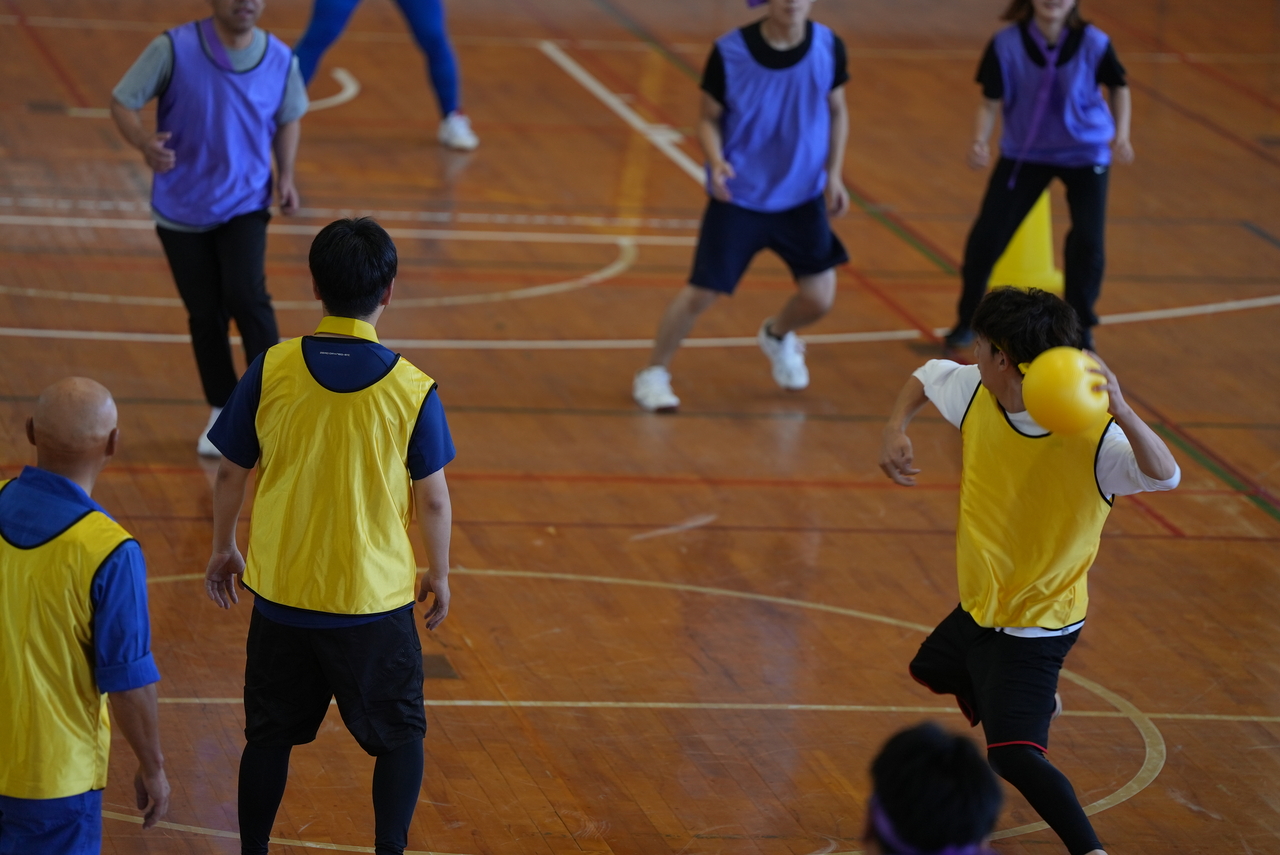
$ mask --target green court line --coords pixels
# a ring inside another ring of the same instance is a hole
[[[1255,492],[1252,486],[1238,478],[1178,434],[1162,424],[1153,424],[1153,429],[1166,441],[1176,446],[1207,470],[1275,520],[1280,521],[1280,508]]]
[[[697,70],[642,25],[613,4],[610,0],[595,0],[596,5],[605,11],[616,21],[635,36],[651,46],[660,53],[688,77],[696,81],[700,81],[700,76]]]
[[[883,213],[879,206],[873,204],[854,190],[849,188],[846,181],[846,187],[852,200],[867,214],[925,257],[948,276],[956,276],[959,272],[952,264],[897,222]]]

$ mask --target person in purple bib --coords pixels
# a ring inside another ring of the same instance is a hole
[[[1027,214],[1055,176],[1065,184],[1071,221],[1064,252],[1064,299],[1078,312],[1083,328],[1082,347],[1093,349],[1091,330],[1099,321],[1093,309],[1101,289],[1105,263],[1105,214],[1111,161],[1129,164],[1135,156],[1130,142],[1131,98],[1124,71],[1106,34],[1080,17],[1078,0],[1012,0],[1002,18],[1012,23],[994,36],[982,58],[976,79],[984,89],[968,163],[977,170],[990,164],[989,139],[999,113],[1004,121],[999,154],[980,212],[965,245],[957,323],[944,340],[952,350],[969,346],[975,337],[970,325],[996,263]],[[1109,89],[1114,116],[1100,92],[1101,86]]]
[[[219,456],[206,436],[238,382],[229,344],[229,321],[234,318],[249,363],[280,339],[265,279],[266,231],[273,194],[273,154],[276,172],[274,186],[282,214],[293,214],[300,204],[293,173],[302,117],[308,106],[305,85],[291,48],[255,26],[264,8],[264,0],[209,0],[213,16],[174,28],[153,40],[113,90],[112,115],[124,139],[140,150],[154,174],[151,205],[158,234],[189,317],[189,328],[204,393],[212,411],[196,447],[202,456]],[[155,133],[144,128],[139,110],[154,98],[159,99]]]
[[[845,214],[850,200],[840,178],[849,123],[843,88],[848,79],[845,45],[829,28],[807,19],[813,0],[748,0],[748,6],[768,5],[766,18],[718,38],[704,70],[698,138],[706,155],[708,204],[702,223],[690,282],[670,303],[660,323],[649,365],[634,376],[632,397],[645,411],[674,412],[680,404],[671,387],[670,361],[699,316],[721,296],[732,294],[755,254],[771,248],[789,266],[798,290],[758,331],[757,341],[771,363],[774,381],[787,391],[807,388],[810,378],[797,330],[822,318],[833,304],[836,287],[835,267],[849,260],[843,244],[830,228],[827,216]]]

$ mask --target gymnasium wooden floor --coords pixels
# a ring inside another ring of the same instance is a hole
[[[737,297],[708,314],[674,367],[682,414],[663,418],[636,411],[628,391],[662,307],[686,276],[704,196],[694,181],[696,76],[714,36],[751,18],[739,0],[454,0],[450,12],[468,109],[483,143],[473,156],[442,152],[420,58],[390,0],[366,0],[312,85],[312,98],[359,95],[306,117],[297,177],[306,210],[274,221],[267,265],[284,335],[308,333],[316,319],[305,262],[311,235],[341,211],[374,212],[399,240],[402,276],[381,334],[438,379],[460,454],[448,470],[454,496],[454,610],[429,638],[427,774],[409,845],[417,853],[827,853],[859,850],[870,757],[892,731],[926,717],[961,726],[951,706],[913,684],[904,667],[926,630],[953,606],[958,434],[928,409],[913,427],[924,483],[912,490],[892,486],[876,469],[879,428],[905,375],[938,351],[935,330],[951,322],[958,255],[985,181],[963,165],[978,93],[971,76],[1002,2],[821,1],[814,9],[850,46],[848,182],[857,204],[837,228],[852,252],[836,310],[810,333],[811,389],[781,394],[750,338],[791,288],[781,265],[761,257]],[[1085,12],[1112,35],[1134,86],[1136,164],[1113,172],[1108,270],[1098,342],[1131,398],[1173,447],[1185,473],[1179,492],[1117,501],[1092,578],[1093,608],[1062,685],[1067,711],[1053,728],[1053,757],[1074,781],[1111,853],[1280,853],[1280,151],[1280,5],[1257,0],[1221,5],[1184,0],[1089,1]],[[206,602],[199,582],[210,543],[210,474],[192,448],[206,417],[179,303],[146,211],[150,173],[102,114],[112,86],[154,34],[205,12],[198,0],[6,0],[0,7],[0,414],[0,461],[7,476],[32,459],[21,427],[40,388],[65,374],[89,374],[118,398],[125,446],[95,493],[145,547],[173,807],[163,828],[142,834],[129,804],[133,759],[118,736],[107,795],[107,853],[233,853],[246,602],[228,615]],[[334,713],[315,744],[298,749],[277,829],[281,850],[371,851],[370,768]],[[1064,851],[1016,794],[1010,794],[996,849],[1014,855]],[[261,23],[292,43],[306,22],[306,0],[271,0]]]

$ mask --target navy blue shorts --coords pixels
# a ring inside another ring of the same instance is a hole
[[[31,855],[35,853],[57,853],[61,855],[100,855],[102,839],[102,790],[92,790],[85,793],[64,798],[42,799],[23,799],[0,796],[0,852],[4,855]]]
[[[691,285],[731,295],[755,255],[763,249],[771,249],[784,260],[795,279],[822,273],[848,261],[849,257],[842,243],[830,228],[824,197],[820,195],[794,208],[776,212],[759,212],[710,198],[702,222],[692,271],[689,281]]]

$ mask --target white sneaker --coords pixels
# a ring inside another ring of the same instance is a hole
[[[633,398],[640,407],[649,412],[669,413],[677,411],[680,402],[679,398],[672,392],[670,372],[661,365],[647,367],[636,374],[633,383]]]
[[[220,451],[208,438],[208,433],[215,423],[222,411],[222,407],[213,407],[208,421],[197,442],[197,452],[199,456],[204,457],[216,458],[222,456]]]
[[[763,321],[757,336],[758,344],[771,361],[773,378],[781,388],[792,391],[805,389],[809,384],[809,372],[805,363],[803,341],[796,336],[794,331],[786,333],[779,341],[767,332],[772,318]]]
[[[479,139],[472,129],[468,117],[463,113],[456,111],[443,118],[438,131],[438,142],[447,148],[462,151],[473,151],[479,146]]]

